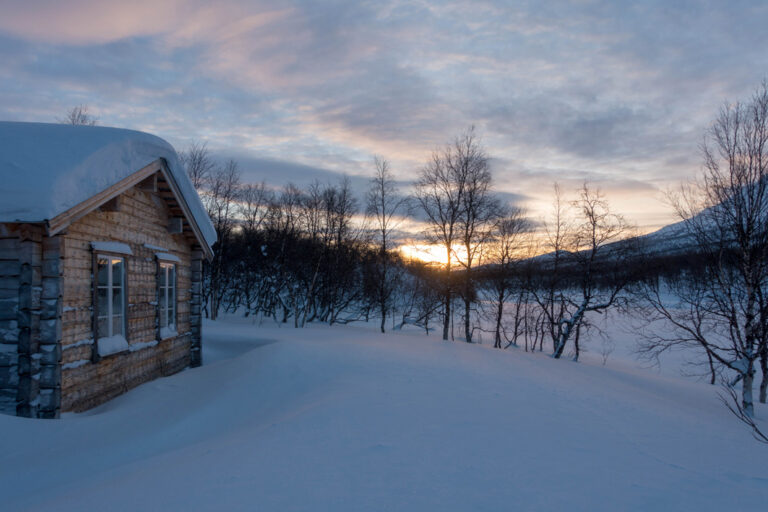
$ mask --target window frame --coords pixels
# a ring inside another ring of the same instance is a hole
[[[166,329],[170,332],[178,333],[178,264],[174,261],[158,258],[157,261],[157,324],[157,340],[169,339],[178,335],[163,336],[163,330]]]
[[[122,261],[121,278],[121,298],[120,311],[122,332],[118,333],[127,341],[128,321],[128,299],[128,259],[126,254],[112,252],[100,250],[94,250],[92,254],[92,305],[93,309],[92,318],[92,328],[93,342],[92,360],[97,363],[103,356],[99,356],[98,345],[99,339],[108,338],[117,335],[113,332],[115,316],[114,312],[113,295],[115,288],[113,281],[113,268],[114,260]],[[99,283],[99,259],[108,259],[107,272],[108,282],[106,286]],[[107,296],[107,315],[102,314],[99,304],[99,289],[108,289]],[[100,332],[99,323],[106,315],[108,328],[107,333]]]

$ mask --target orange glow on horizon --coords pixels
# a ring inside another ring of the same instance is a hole
[[[422,262],[441,266],[445,266],[448,260],[445,247],[441,245],[424,243],[406,243],[396,248],[405,260],[417,260]],[[453,253],[451,260],[453,265],[459,265],[459,258],[465,258],[466,252],[463,247],[454,246]]]

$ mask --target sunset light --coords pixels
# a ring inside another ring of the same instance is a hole
[[[441,246],[421,243],[405,243],[397,248],[404,260],[414,260],[437,265],[444,266],[447,262],[447,257],[445,248]]]
[[[0,434],[0,511],[327,512],[577,512],[768,511],[768,96],[768,0],[368,0],[0,0]]]

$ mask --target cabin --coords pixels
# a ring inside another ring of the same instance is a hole
[[[203,258],[211,259],[217,234],[174,149],[165,141],[148,133],[113,128],[33,123],[0,122],[0,412],[28,417],[57,418],[62,412],[87,410],[152,379],[202,364],[201,327],[201,287]]]

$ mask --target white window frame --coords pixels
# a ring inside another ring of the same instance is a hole
[[[110,254],[96,253],[96,267],[94,270],[94,278],[97,292],[95,297],[98,302],[98,290],[103,289],[107,289],[107,310],[106,314],[102,311],[97,302],[96,307],[97,312],[96,323],[96,335],[97,339],[111,337],[117,335],[123,336],[126,339],[127,326],[126,302],[126,258],[121,255],[119,256]],[[114,333],[114,316],[115,318],[114,306],[112,298],[115,287],[113,280],[113,264],[114,260],[120,260],[122,264],[120,290],[121,304],[120,302],[121,328],[122,332],[118,333]],[[98,275],[100,259],[107,259],[107,285],[100,284]],[[99,322],[104,319],[107,319],[107,332],[105,333],[98,328]]]
[[[171,337],[177,332],[177,276],[178,268],[176,264],[168,261],[159,261],[159,270],[158,279],[162,273],[164,279],[165,285],[158,283],[158,300],[160,339]],[[162,297],[164,301],[159,300]],[[164,303],[164,307],[160,304]]]

